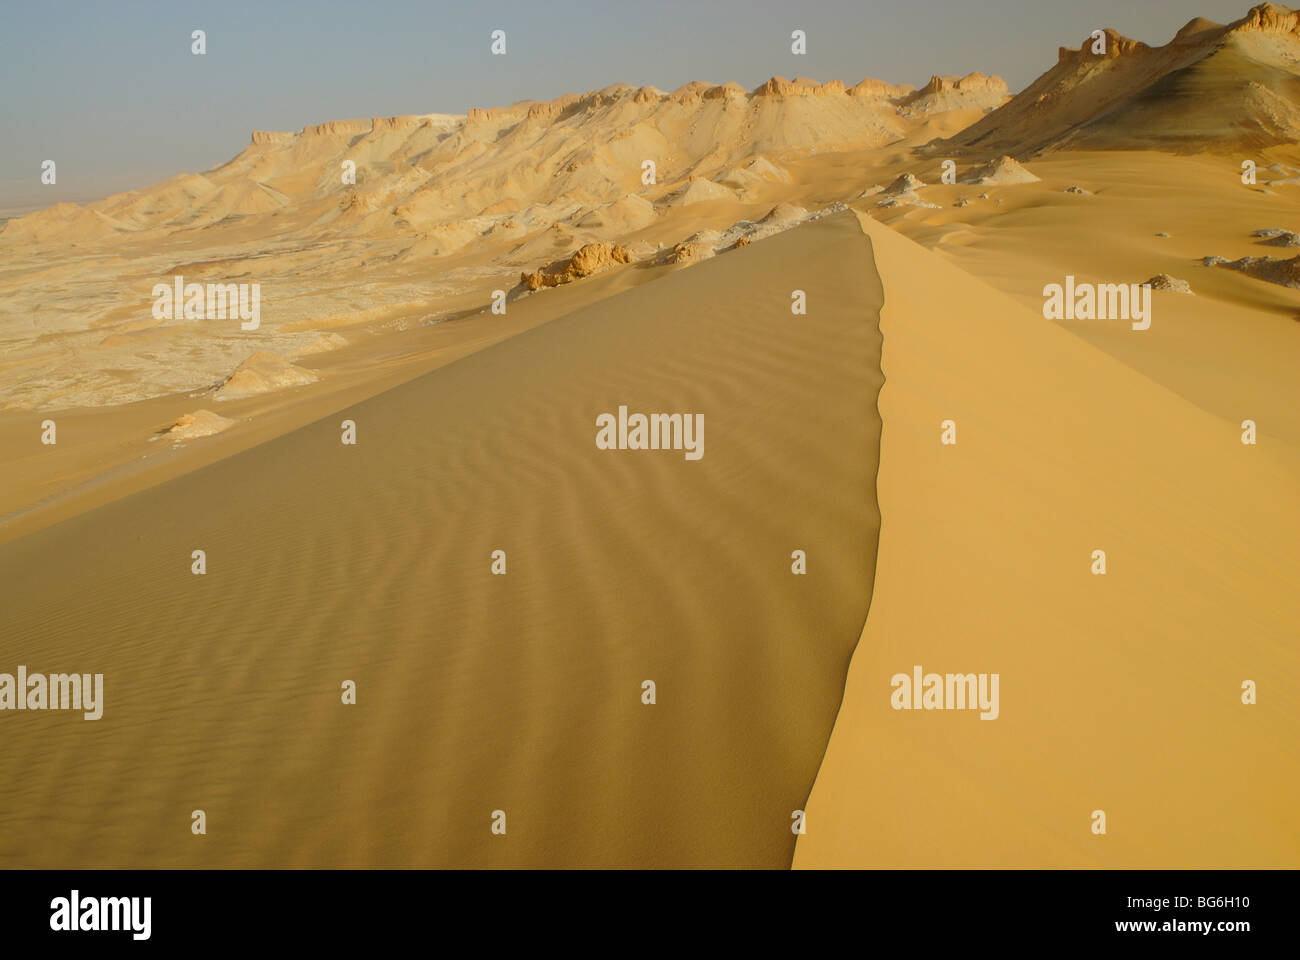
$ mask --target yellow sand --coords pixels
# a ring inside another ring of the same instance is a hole
[[[64,713],[6,713],[0,762],[0,865],[45,867],[610,866],[788,866],[794,851],[791,815],[806,799],[839,703],[844,672],[867,609],[875,551],[879,293],[866,240],[853,216],[844,213],[714,258],[556,319],[267,442],[0,546],[6,605],[0,670],[103,672],[104,719],[92,722]],[[678,451],[598,451],[594,418],[622,404],[643,412],[703,412],[705,456],[692,463]],[[790,314],[792,289],[809,292],[808,316]],[[343,416],[357,422],[357,446],[339,443]],[[791,574],[792,550],[807,551],[808,575]],[[207,836],[190,835],[194,809],[207,812]],[[506,551],[507,575],[490,574],[490,554]],[[191,574],[192,550],[206,550],[207,574]],[[356,681],[357,705],[340,703],[342,681]],[[491,834],[492,811],[506,812],[506,836]],[[641,703],[644,680],[657,683],[657,704]]]
[[[1197,21],[1151,58],[1123,38],[1120,59],[1071,58],[998,113],[1006,89],[979,76],[935,79],[922,90],[775,80],[753,92],[698,82],[671,93],[622,86],[493,110],[325,123],[294,133],[260,133],[227,165],[79,207],[61,203],[0,231],[7,268],[0,280],[0,575],[5,585],[0,668],[106,670],[107,719],[0,715],[0,865],[786,865],[794,854],[789,811],[804,804],[838,708],[849,656],[866,621],[797,864],[1296,865],[1297,558],[1300,469],[1300,303],[1294,290],[1200,263],[1202,256],[1293,255],[1250,236],[1258,228],[1300,229],[1300,149],[1232,139],[1266,114],[1294,128],[1295,110],[1256,84],[1294,70],[1295,18],[1274,10],[1227,43]],[[859,227],[842,217],[707,259],[725,232],[792,206],[814,211],[839,200],[868,213],[885,283],[887,333],[880,594],[866,615],[875,562],[876,346],[871,318],[882,294]],[[705,461],[596,453],[592,420],[620,403],[707,413]],[[1042,286],[1070,273],[1085,282],[1141,282],[1160,272],[1188,281],[1196,296],[1156,292],[1153,325],[1041,319]],[[999,672],[1002,717],[890,711],[888,678],[919,663],[936,672]],[[174,276],[263,283],[263,325],[155,320],[149,290]],[[487,312],[492,292],[593,242],[626,244],[634,262]],[[258,350],[309,371],[316,381],[222,401],[213,388]],[[942,185],[947,149],[962,179],[1001,152],[1013,153],[1037,182]],[[1197,97],[1120,99],[1192,61]],[[915,174],[921,206],[882,207],[865,189]],[[210,437],[166,434],[178,419],[208,409],[230,422]],[[967,154],[940,142],[967,129],[998,134]],[[1094,114],[1087,145],[1170,150],[1056,149]],[[209,838],[190,839],[188,811],[202,805],[213,819]],[[789,551],[812,542],[808,578],[789,575]],[[509,576],[488,579],[488,550],[509,550]],[[810,290],[809,317],[787,314],[792,287]],[[486,833],[488,813],[509,810],[508,840]],[[361,684],[358,707],[337,704],[341,677]],[[212,566],[202,581],[187,572],[199,540]],[[359,420],[359,446],[337,444],[343,417]],[[660,682],[660,704],[640,706],[640,681]],[[958,446],[938,445],[944,418],[958,420]],[[1259,422],[1259,446],[1238,443],[1245,417]],[[58,421],[58,446],[39,444],[43,419]],[[1092,549],[1108,551],[1107,576],[1089,574]],[[1258,705],[1238,702],[1243,679],[1259,683]],[[1109,815],[1106,837],[1088,832],[1094,809]],[[1259,183],[1240,183],[1243,157],[1258,163]],[[695,252],[688,267],[664,265],[679,246]],[[357,162],[357,184],[340,182],[342,159]]]
[[[866,222],[884,287],[881,472],[878,480],[882,525],[872,606],[848,676],[844,701],[808,806],[808,831],[797,844],[795,867],[1294,867],[1300,860],[1293,802],[1300,784],[1295,747],[1300,721],[1300,618],[1294,596],[1300,577],[1300,498],[1266,431],[1256,447],[1242,445],[1238,424],[1205,412],[879,224]],[[1000,718],[985,722],[974,712],[892,710],[890,677],[917,664],[927,671],[1000,673]],[[940,422],[951,417],[959,426],[956,446],[940,445]],[[1106,550],[1108,574],[1090,574],[1092,550]],[[1258,684],[1258,704],[1240,702],[1244,679]],[[1105,810],[1107,834],[1092,833],[1094,810]]]
[[[1267,429],[1271,444],[1290,446],[1300,475],[1300,401],[1295,375],[1300,354],[1300,292],[1225,269],[1202,266],[1202,257],[1294,256],[1297,251],[1266,246],[1253,233],[1261,228],[1300,228],[1300,186],[1282,186],[1242,185],[1238,155],[1175,156],[1157,152],[1057,153],[1025,162],[1043,182],[990,188],[939,184],[939,160],[918,161],[910,169],[931,184],[919,194],[941,209],[871,210],[879,219],[1039,313],[1045,283],[1061,283],[1068,272],[1083,282],[1141,283],[1161,272],[1188,281],[1195,296],[1155,292],[1153,326],[1141,336],[1132,336],[1126,325],[1062,320],[1060,324],[1204,409],[1236,422],[1250,416]],[[1262,171],[1273,161],[1296,164],[1300,155],[1294,147],[1256,155]],[[1093,192],[1090,196],[1063,193],[1072,184]],[[972,200],[967,207],[952,206],[960,197]]]

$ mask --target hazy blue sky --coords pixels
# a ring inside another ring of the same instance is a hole
[[[1018,90],[1054,63],[1059,45],[1078,46],[1092,29],[1105,25],[1150,43],[1163,43],[1196,14],[1226,23],[1245,14],[1251,0],[748,0],[534,0],[530,2],[385,2],[381,0],[290,2],[60,2],[56,0],[0,0],[0,207],[38,191],[41,160],[57,161],[59,200],[142,185],[176,172],[207,169],[243,149],[252,129],[293,130],[324,120],[412,113],[453,112],[592,89],[620,81],[672,89],[692,79],[756,86],[772,74],[856,82],[866,76],[920,85],[933,73],[999,72]],[[489,55],[489,34],[497,27],[508,32],[507,56]],[[797,27],[808,33],[808,55],[791,55],[789,35]],[[190,34],[195,28],[207,31],[207,55],[192,56]]]

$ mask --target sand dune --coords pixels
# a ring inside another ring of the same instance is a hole
[[[1300,303],[1293,289],[1233,270],[1203,266],[1207,253],[1234,260],[1271,251],[1252,235],[1257,229],[1284,225],[1300,215],[1300,194],[1285,187],[1273,195],[1241,182],[1238,156],[1178,156],[1156,151],[1062,151],[1036,159],[1029,167],[1042,182],[977,188],[936,183],[940,161],[936,158],[914,168],[930,184],[919,193],[941,209],[871,209],[874,217],[1040,314],[1044,285],[1072,274],[1091,281],[1139,283],[1161,273],[1187,281],[1196,297],[1157,293],[1152,326],[1141,338],[1102,322],[1065,320],[1059,324],[1198,406],[1234,423],[1248,417],[1269,425],[1270,444],[1290,447],[1300,477],[1300,414],[1294,372],[1300,356]],[[1091,192],[1082,196],[1064,192],[1072,184]],[[1183,201],[1196,197],[1194,209]]]
[[[1300,617],[1291,595],[1300,576],[1300,308],[1295,251],[1300,212],[1300,16],[1266,3],[1228,26],[1196,18],[1163,47],[1103,31],[1104,53],[1087,40],[1013,98],[1000,77],[936,75],[923,86],[773,78],[753,89],[698,80],[670,92],[629,84],[453,114],[326,120],[292,132],[258,131],[229,163],[145,188],[0,223],[0,575],[6,586],[0,670],[104,672],[104,719],[10,713],[0,765],[0,863],[33,866],[1295,866]],[[704,414],[705,454],[598,449],[595,417],[619,409]],[[891,680],[915,670],[999,675],[999,716],[891,709]],[[1042,315],[1044,289],[1068,276],[1086,284],[1150,284],[1152,325]],[[158,310],[152,289],[186,282],[258,285],[259,317]],[[795,843],[790,812],[807,806],[809,832]],[[189,835],[194,808],[208,811],[209,836]],[[1259,704],[1240,703],[1241,681],[1258,683]],[[791,574],[793,550],[807,550],[807,576]],[[507,811],[508,834],[490,833],[492,811]],[[339,702],[344,679],[357,682],[357,705]],[[1239,442],[1244,419],[1257,424],[1258,444]],[[791,313],[793,290],[807,292],[808,314]],[[506,551],[507,575],[492,575],[492,551]]]
[[[1300,576],[1300,507],[1293,473],[1264,446],[1244,446],[1237,423],[1206,413],[878,224],[866,221],[884,288],[880,550],[870,613],[850,670],[843,704],[808,806],[808,833],[798,841],[795,867],[1178,867],[1295,866],[1300,852],[1290,799],[1300,785],[1292,744],[1300,717],[1300,614],[1291,599]],[[1000,716],[988,723],[971,711],[892,710],[890,678],[919,664],[928,671],[1000,673]],[[940,423],[955,420],[957,444],[941,446]],[[1090,573],[1095,548],[1108,554],[1105,576]],[[1243,680],[1258,684],[1258,704],[1241,703]],[[1107,813],[1106,836],[1091,833],[1093,810]]]
[[[875,542],[879,292],[866,239],[850,214],[793,229],[556,319],[285,436],[0,547],[0,570],[8,595],[0,661],[36,670],[86,670],[105,674],[104,718],[12,713],[0,766],[0,860],[22,866],[788,866],[792,853],[791,811],[803,806],[839,701],[844,669],[868,607]],[[595,416],[622,404],[637,410],[703,412],[707,425],[704,457],[690,462],[678,451],[598,451]],[[191,810],[207,811],[208,836],[190,836]],[[808,315],[791,315],[791,289],[808,291]],[[341,417],[356,421],[357,445],[340,444]],[[808,575],[791,574],[792,550],[807,551]],[[491,835],[491,813],[506,811],[507,836]],[[191,574],[192,550],[206,549],[206,575]],[[357,682],[357,705],[340,703],[342,681]],[[495,549],[506,550],[507,575],[489,573]],[[657,682],[657,704],[641,704],[643,680]]]

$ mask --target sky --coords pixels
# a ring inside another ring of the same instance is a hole
[[[293,130],[328,120],[440,112],[451,113],[590,90],[621,82],[670,90],[692,80],[735,81],[750,89],[773,75],[856,82],[867,76],[921,86],[932,74],[998,73],[1017,91],[1055,63],[1058,46],[1077,47],[1098,26],[1153,44],[1163,44],[1194,15],[1226,23],[1244,15],[1253,0],[808,0],[565,0],[429,2],[261,0],[77,3],[54,0],[0,0],[0,212],[60,200],[84,200],[221,164],[247,146],[252,129]],[[792,55],[790,35],[795,28],[807,32],[807,54]],[[58,183],[41,187],[41,163],[56,160]],[[506,56],[490,54],[491,32],[506,31]],[[191,54],[191,32],[206,31],[206,55]]]

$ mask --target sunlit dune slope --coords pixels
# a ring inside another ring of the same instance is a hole
[[[965,867],[1294,867],[1300,860],[1292,800],[1300,783],[1293,747],[1300,718],[1300,621],[1293,590],[1300,577],[1300,503],[1293,478],[1262,443],[1243,446],[1240,426],[1205,412],[877,223],[867,222],[884,288],[881,468],[878,483],[882,522],[874,594],[828,751],[809,800],[807,832],[798,842],[794,866]],[[999,674],[999,716],[986,720],[972,710],[893,709],[891,679],[918,666],[927,672]],[[955,421],[957,444],[940,444],[944,420]],[[1243,681],[1256,684],[1258,703],[1243,704]],[[1093,575],[1095,550],[1106,551],[1106,574]],[[1093,833],[1094,811],[1105,814],[1106,834]]]

